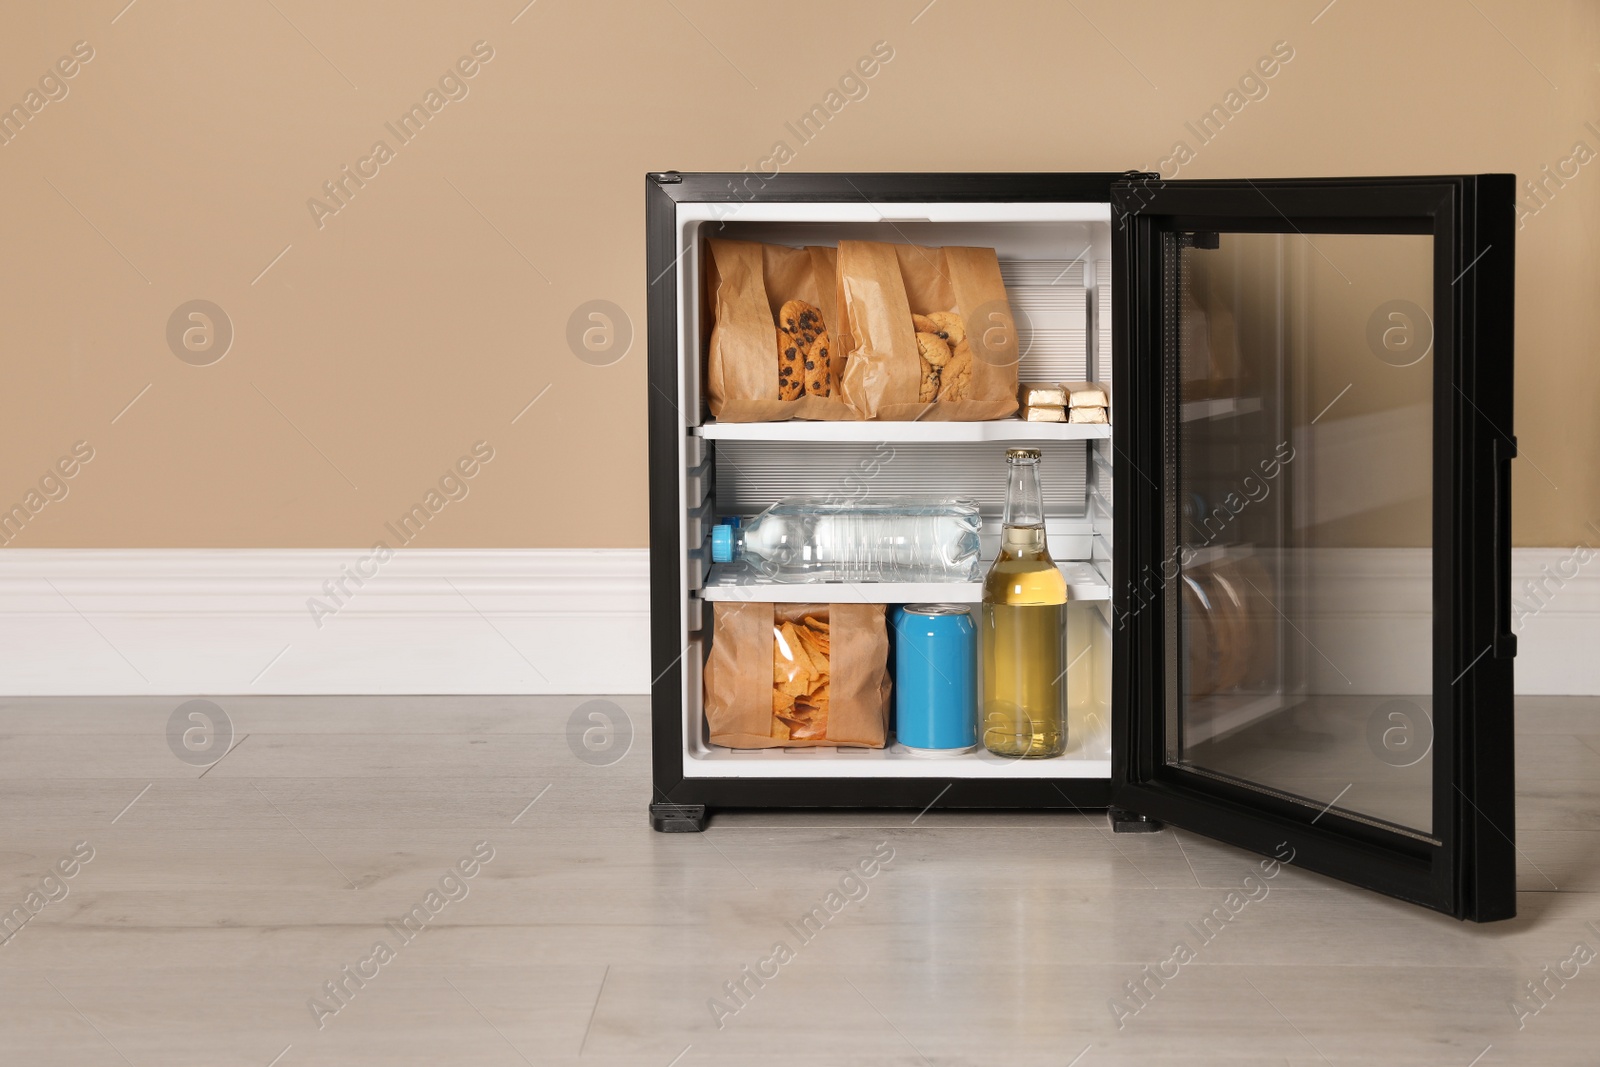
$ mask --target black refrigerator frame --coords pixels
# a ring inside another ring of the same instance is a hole
[[[682,553],[676,467],[682,422],[675,404],[679,366],[676,284],[680,253],[676,247],[675,207],[678,202],[746,203],[765,202],[1025,202],[1110,203],[1113,183],[1141,173],[851,174],[657,173],[646,175],[651,601],[651,701],[654,821],[660,829],[699,829],[707,810],[749,808],[1048,809],[1076,810],[1105,809],[1110,805],[1110,780],[1063,777],[1059,779],[807,778],[714,779],[685,777],[682,772],[683,723],[678,568]]]
[[[1487,922],[1515,913],[1511,693],[1515,640],[1510,628],[1510,460],[1516,455],[1511,416],[1515,179],[1511,175],[1164,182],[1158,174],[1128,173],[850,174],[651,173],[646,176],[646,228],[653,793],[648,807],[656,830],[700,830],[709,811],[748,808],[829,808],[1111,810],[1118,829],[1149,828],[1165,821],[1269,855],[1285,835],[1296,835],[1297,864],[1462,918]],[[1117,426],[1112,604],[1118,620],[1113,644],[1111,779],[686,778],[679,570],[684,554],[677,468],[684,425],[675,400],[680,372],[676,206],[680,203],[863,202],[871,204],[931,202],[1071,202],[1111,204],[1113,255],[1113,424]],[[1435,274],[1435,301],[1452,359],[1435,374],[1436,451],[1435,529],[1455,532],[1435,543],[1435,647],[1451,646],[1449,662],[1465,669],[1437,690],[1454,693],[1440,724],[1451,760],[1436,760],[1435,807],[1448,810],[1447,846],[1426,856],[1400,839],[1334,814],[1320,827],[1253,792],[1178,774],[1161,765],[1161,606],[1135,608],[1128,576],[1162,553],[1161,490],[1134,472],[1140,464],[1159,470],[1162,446],[1159,397],[1169,387],[1160,358],[1158,252],[1153,236],[1163,229],[1229,227],[1275,232],[1432,232],[1452,281]]]

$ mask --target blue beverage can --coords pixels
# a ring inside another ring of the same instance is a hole
[[[908,604],[895,613],[895,702],[898,742],[917,755],[944,756],[968,752],[977,745],[976,680],[976,630],[967,604]]]

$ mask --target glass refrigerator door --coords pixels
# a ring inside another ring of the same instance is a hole
[[[1118,293],[1116,354],[1119,520],[1123,587],[1116,591],[1118,680],[1127,714],[1114,756],[1117,805],[1464,918],[1491,920],[1514,915],[1509,518],[1513,178],[1466,178],[1123,183],[1115,193]]]

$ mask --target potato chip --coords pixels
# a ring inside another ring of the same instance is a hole
[[[802,675],[793,678],[780,683],[775,687],[776,692],[787,695],[791,700],[800,698],[810,691],[813,684],[811,680]]]
[[[800,630],[809,635],[812,640],[826,647],[831,643],[831,635],[826,623],[819,623],[814,619],[808,617],[808,621],[802,623]]]
[[[802,624],[807,627],[825,634],[830,630],[829,622],[814,616],[803,616]]]
[[[792,709],[778,717],[796,732],[793,736],[801,736],[805,730],[815,722],[816,710],[798,702]]]
[[[806,627],[801,627],[796,632],[798,642],[805,650],[814,667],[817,668],[818,677],[825,677],[830,670],[829,659],[830,651],[825,637],[819,638],[816,632]]]
[[[775,685],[785,682],[793,676],[795,668],[786,638],[780,630],[775,630],[773,648],[773,680]]]
[[[786,651],[787,658],[793,661],[796,669],[801,672],[809,679],[815,679],[820,673],[806,651],[796,627],[790,622],[784,622],[779,629]]]
[[[791,738],[798,740],[818,740],[826,738],[827,716],[816,709],[802,709],[797,706],[797,714],[793,717],[784,717],[791,725]]]

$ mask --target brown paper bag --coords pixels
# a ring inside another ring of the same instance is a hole
[[[887,737],[890,685],[887,669],[888,643],[884,605],[729,602],[715,603],[712,646],[704,670],[704,706],[711,744],[735,748],[803,747],[853,745],[883,748]]]
[[[850,420],[862,418],[839,394],[829,397],[806,395],[794,400],[778,399],[777,312],[791,299],[805,300],[818,308],[831,335],[837,322],[835,249],[827,247],[796,248],[751,242],[714,239],[707,242],[707,293],[713,325],[708,356],[707,390],[711,414],[723,422],[781,421],[796,418],[816,420]],[[829,354],[837,372],[844,362],[836,343]]]
[[[994,249],[953,246],[940,248],[858,241],[840,241],[838,253],[838,302],[841,318],[835,339],[846,359],[842,390],[850,403],[867,417],[884,420],[975,421],[1008,417],[1017,411],[1019,343]],[[921,367],[911,315],[952,310],[962,316],[973,355],[971,384],[965,400],[918,402]]]

